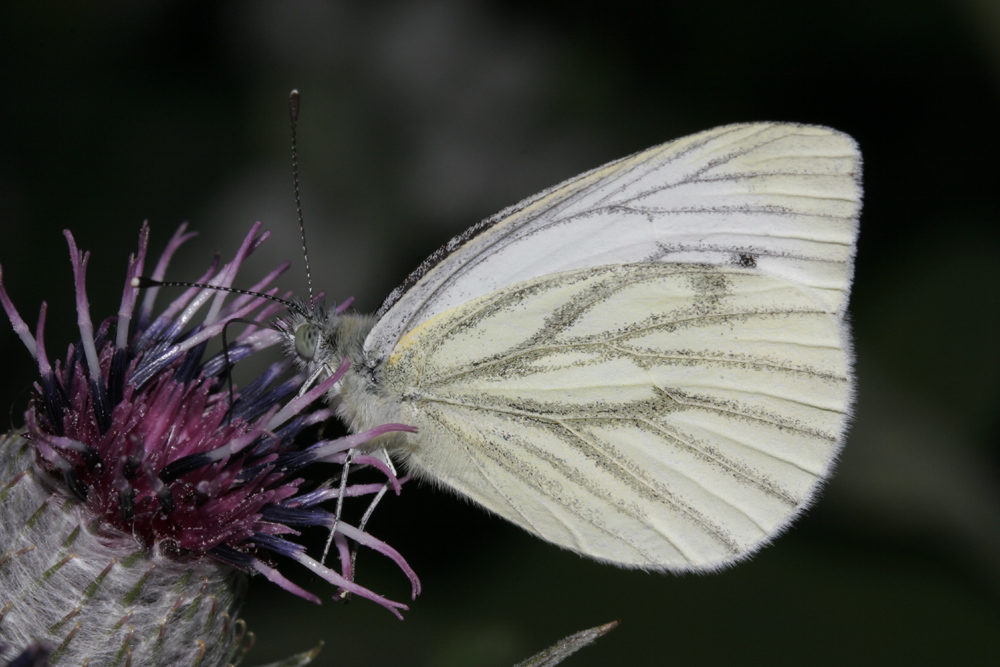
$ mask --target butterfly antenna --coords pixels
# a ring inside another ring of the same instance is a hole
[[[155,287],[167,287],[171,286],[192,287],[263,298],[283,305],[307,317],[306,311],[298,304],[275,296],[254,291],[210,285],[201,283],[174,281],[160,281],[140,276],[132,278],[131,287],[143,289]],[[226,414],[226,421],[227,425],[231,424],[232,414],[235,401],[231,370],[233,366],[230,360],[227,330],[230,325],[236,323],[242,323],[277,330],[274,326],[252,320],[241,318],[234,318],[225,323],[222,330],[222,343],[227,372],[227,381],[230,407]]]
[[[297,89],[293,89],[290,94],[289,101],[289,106],[291,126],[291,137],[292,167],[294,194],[297,215],[299,224],[309,297],[308,304],[311,308],[313,301],[313,290],[304,223],[301,205],[297,153],[297,125],[300,103],[300,97]]]
[[[229,398],[229,408],[226,412],[226,426],[231,425],[233,410],[235,406],[235,397],[233,385],[232,373],[233,365],[229,356],[229,348],[227,334],[228,327],[232,324],[239,323],[254,325],[259,324],[255,321],[242,318],[236,318],[226,322],[222,330],[222,341],[223,351],[226,367],[226,375]]]
[[[260,292],[193,282],[173,281],[160,281],[145,277],[137,276],[132,279],[130,285],[135,288],[145,289],[155,287],[190,287],[257,297],[281,304],[305,317],[310,314],[298,303]]]

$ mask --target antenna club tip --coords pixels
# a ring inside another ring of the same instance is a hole
[[[141,286],[141,282],[139,278],[137,277],[133,277],[130,282],[130,286],[134,288],[137,288]]]

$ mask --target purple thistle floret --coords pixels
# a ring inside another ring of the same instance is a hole
[[[190,287],[155,318],[152,307],[159,288],[148,289],[141,304],[133,279],[143,274],[150,230],[143,224],[137,254],[130,258],[120,310],[94,329],[85,290],[85,272],[90,253],[80,253],[70,232],[66,231],[75,281],[80,342],[71,346],[64,360],[51,363],[44,347],[46,306],[43,302],[34,336],[14,307],[0,279],[0,299],[14,329],[38,363],[40,375],[26,417],[28,434],[36,450],[36,466],[56,479],[103,524],[133,536],[146,550],[159,550],[179,560],[210,557],[247,572],[258,572],[288,591],[318,604],[321,598],[286,579],[274,563],[287,557],[337,586],[339,596],[350,593],[378,602],[399,617],[405,607],[353,582],[350,549],[351,542],[376,550],[392,559],[409,578],[414,598],[420,591],[419,579],[397,551],[318,505],[341,497],[380,493],[383,483],[328,485],[304,493],[301,472],[315,463],[346,463],[350,450],[388,432],[416,430],[406,425],[393,424],[300,449],[294,439],[304,428],[333,416],[318,400],[347,370],[346,363],[327,380],[302,393],[303,376],[283,380],[291,360],[278,361],[241,390],[232,393],[225,379],[232,364],[280,342],[278,334],[265,326],[250,326],[229,342],[228,351],[203,360],[207,342],[220,334],[228,321],[243,317],[263,324],[280,306],[259,296]],[[229,289],[241,264],[268,236],[256,223],[248,233],[234,259],[218,270],[218,257],[198,282]],[[310,525],[332,530],[341,568],[337,571],[308,556],[304,547],[288,539]],[[149,277],[161,281],[176,249],[195,235],[180,226]],[[401,481],[375,457],[353,456],[350,469],[367,464],[380,470],[398,494]],[[286,263],[250,289],[274,296],[273,280],[288,267]],[[208,304],[208,312],[200,323],[193,321],[197,310]]]

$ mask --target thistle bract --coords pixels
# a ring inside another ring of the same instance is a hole
[[[248,642],[244,624],[234,619],[244,587],[243,573],[258,573],[290,592],[317,603],[321,597],[289,581],[278,568],[293,560],[336,586],[334,597],[352,594],[375,601],[398,615],[404,607],[353,582],[351,545],[362,545],[389,556],[409,577],[414,597],[420,582],[398,552],[320,505],[401,486],[390,467],[380,466],[386,482],[363,484],[331,483],[306,491],[300,473],[310,465],[347,463],[354,448],[388,432],[413,430],[404,424],[387,424],[363,433],[300,448],[294,439],[304,428],[333,416],[331,410],[315,403],[346,372],[346,363],[314,387],[304,387],[302,375],[287,378],[290,362],[278,361],[244,387],[234,391],[226,381],[231,365],[281,341],[264,323],[280,306],[257,294],[228,294],[241,262],[269,236],[256,224],[251,229],[233,260],[219,269],[217,260],[199,281],[213,288],[191,287],[154,317],[158,287],[141,294],[132,284],[145,268],[149,229],[143,224],[137,254],[130,258],[119,314],[93,327],[84,285],[89,253],[81,252],[67,230],[74,277],[80,339],[63,358],[51,363],[44,345],[45,303],[33,334],[14,306],[0,278],[0,300],[16,332],[37,361],[39,372],[23,429],[0,440],[0,660],[79,665],[222,665],[237,659]],[[339,565],[333,569],[310,557],[294,539],[300,527],[321,526],[331,531]],[[231,341],[224,352],[205,358],[208,343],[236,318],[253,323]],[[171,240],[150,276],[161,281],[174,252],[192,236],[183,225]],[[272,283],[287,265],[270,273],[250,290],[275,295]]]

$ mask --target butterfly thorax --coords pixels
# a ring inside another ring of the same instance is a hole
[[[286,352],[315,384],[334,374],[345,359],[350,365],[340,382],[336,383],[327,394],[328,403],[336,407],[338,415],[356,433],[387,422],[398,421],[398,403],[383,400],[379,393],[373,369],[364,354],[364,341],[375,323],[375,317],[351,312],[341,314],[318,303],[302,312],[294,312],[277,323],[285,341]]]

